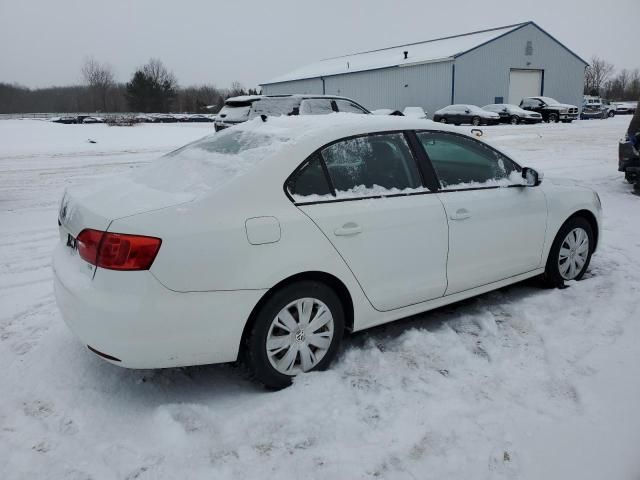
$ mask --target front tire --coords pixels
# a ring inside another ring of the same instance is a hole
[[[473,126],[480,126],[481,124],[481,119],[478,117],[473,117],[472,122],[471,122]]]
[[[548,116],[548,122],[551,123],[557,123],[559,119],[559,118],[558,114],[554,113],[550,113]]]
[[[588,268],[595,244],[595,236],[590,223],[583,217],[572,217],[564,223],[558,232],[551,247],[547,261],[544,275],[545,283],[552,287],[563,287],[565,281],[576,280],[581,280]]]
[[[515,116],[511,116],[510,121],[510,123],[511,125],[515,125],[519,124],[520,120],[518,116],[514,115]]]
[[[439,119],[440,123],[447,124],[448,122],[447,118],[443,117]]]
[[[293,378],[300,373],[326,369],[337,353],[344,331],[344,311],[341,301],[334,291],[323,283],[312,281],[303,281],[283,287],[268,299],[259,311],[243,345],[244,362],[255,379],[271,389],[280,389],[289,386]]]

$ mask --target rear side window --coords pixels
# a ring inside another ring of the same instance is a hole
[[[400,190],[418,188],[422,186],[418,168],[403,134],[399,133],[390,134],[372,135],[353,138],[337,142],[323,149],[322,155],[338,198],[345,197],[379,195],[395,189]]]
[[[478,141],[458,135],[435,132],[418,132],[418,137],[435,169],[443,190],[452,189],[504,186],[511,184],[522,183],[522,177],[518,175],[519,167],[506,157]]]
[[[351,102],[347,100],[340,99],[336,99],[335,102],[339,112],[356,113],[361,114],[368,113],[360,107]]]
[[[274,97],[272,98],[262,98],[254,102],[251,109],[250,118],[254,118],[259,115],[276,116],[282,116],[295,115],[300,104],[300,100],[294,97]]]
[[[314,154],[291,176],[287,182],[287,189],[290,195],[297,201],[311,200],[313,196],[324,196],[332,194],[321,161],[319,154]]]
[[[324,98],[317,98],[315,99],[305,99],[301,101],[300,108],[300,115],[316,115],[329,114],[334,112],[332,105],[332,100]]]

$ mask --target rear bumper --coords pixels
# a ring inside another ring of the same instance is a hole
[[[80,341],[94,350],[113,358],[102,357],[114,364],[130,368],[160,368],[236,361],[243,329],[247,318],[264,291],[256,290],[180,293],[169,290],[160,284],[150,272],[118,272],[99,269],[94,279],[73,270],[72,266],[65,264],[64,252],[59,248],[54,256],[54,286],[55,296],[64,321]]]

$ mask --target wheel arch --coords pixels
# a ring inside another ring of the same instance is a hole
[[[260,299],[253,308],[245,324],[241,338],[241,345],[243,342],[256,320],[258,313],[262,307],[277,291],[286,286],[302,281],[316,281],[324,284],[333,289],[338,296],[344,308],[345,320],[345,329],[349,331],[353,331],[354,321],[354,310],[352,297],[347,287],[340,279],[333,275],[322,271],[308,271],[295,274],[282,280],[270,288]]]
[[[599,230],[598,223],[596,217],[593,212],[587,209],[583,209],[575,212],[571,215],[564,221],[562,225],[572,218],[580,217],[585,219],[591,225],[592,231],[594,235],[595,243],[592,251],[595,251],[598,245],[599,237]]]

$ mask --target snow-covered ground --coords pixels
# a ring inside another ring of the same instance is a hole
[[[602,242],[585,279],[563,290],[545,290],[530,281],[445,308],[349,337],[330,371],[303,375],[287,390],[269,393],[244,379],[239,369],[226,365],[152,371],[130,371],[103,362],[72,337],[60,318],[52,295],[50,255],[57,240],[56,212],[64,186],[89,182],[129,169],[211,131],[209,124],[108,127],[104,125],[61,125],[35,121],[0,121],[0,478],[109,479],[113,478],[312,479],[595,479],[638,480],[640,470],[640,201],[616,170],[617,140],[626,128],[628,117],[561,125],[485,127],[485,138],[511,151],[521,163],[542,169],[546,176],[572,177],[597,189],[602,199],[605,214]]]

